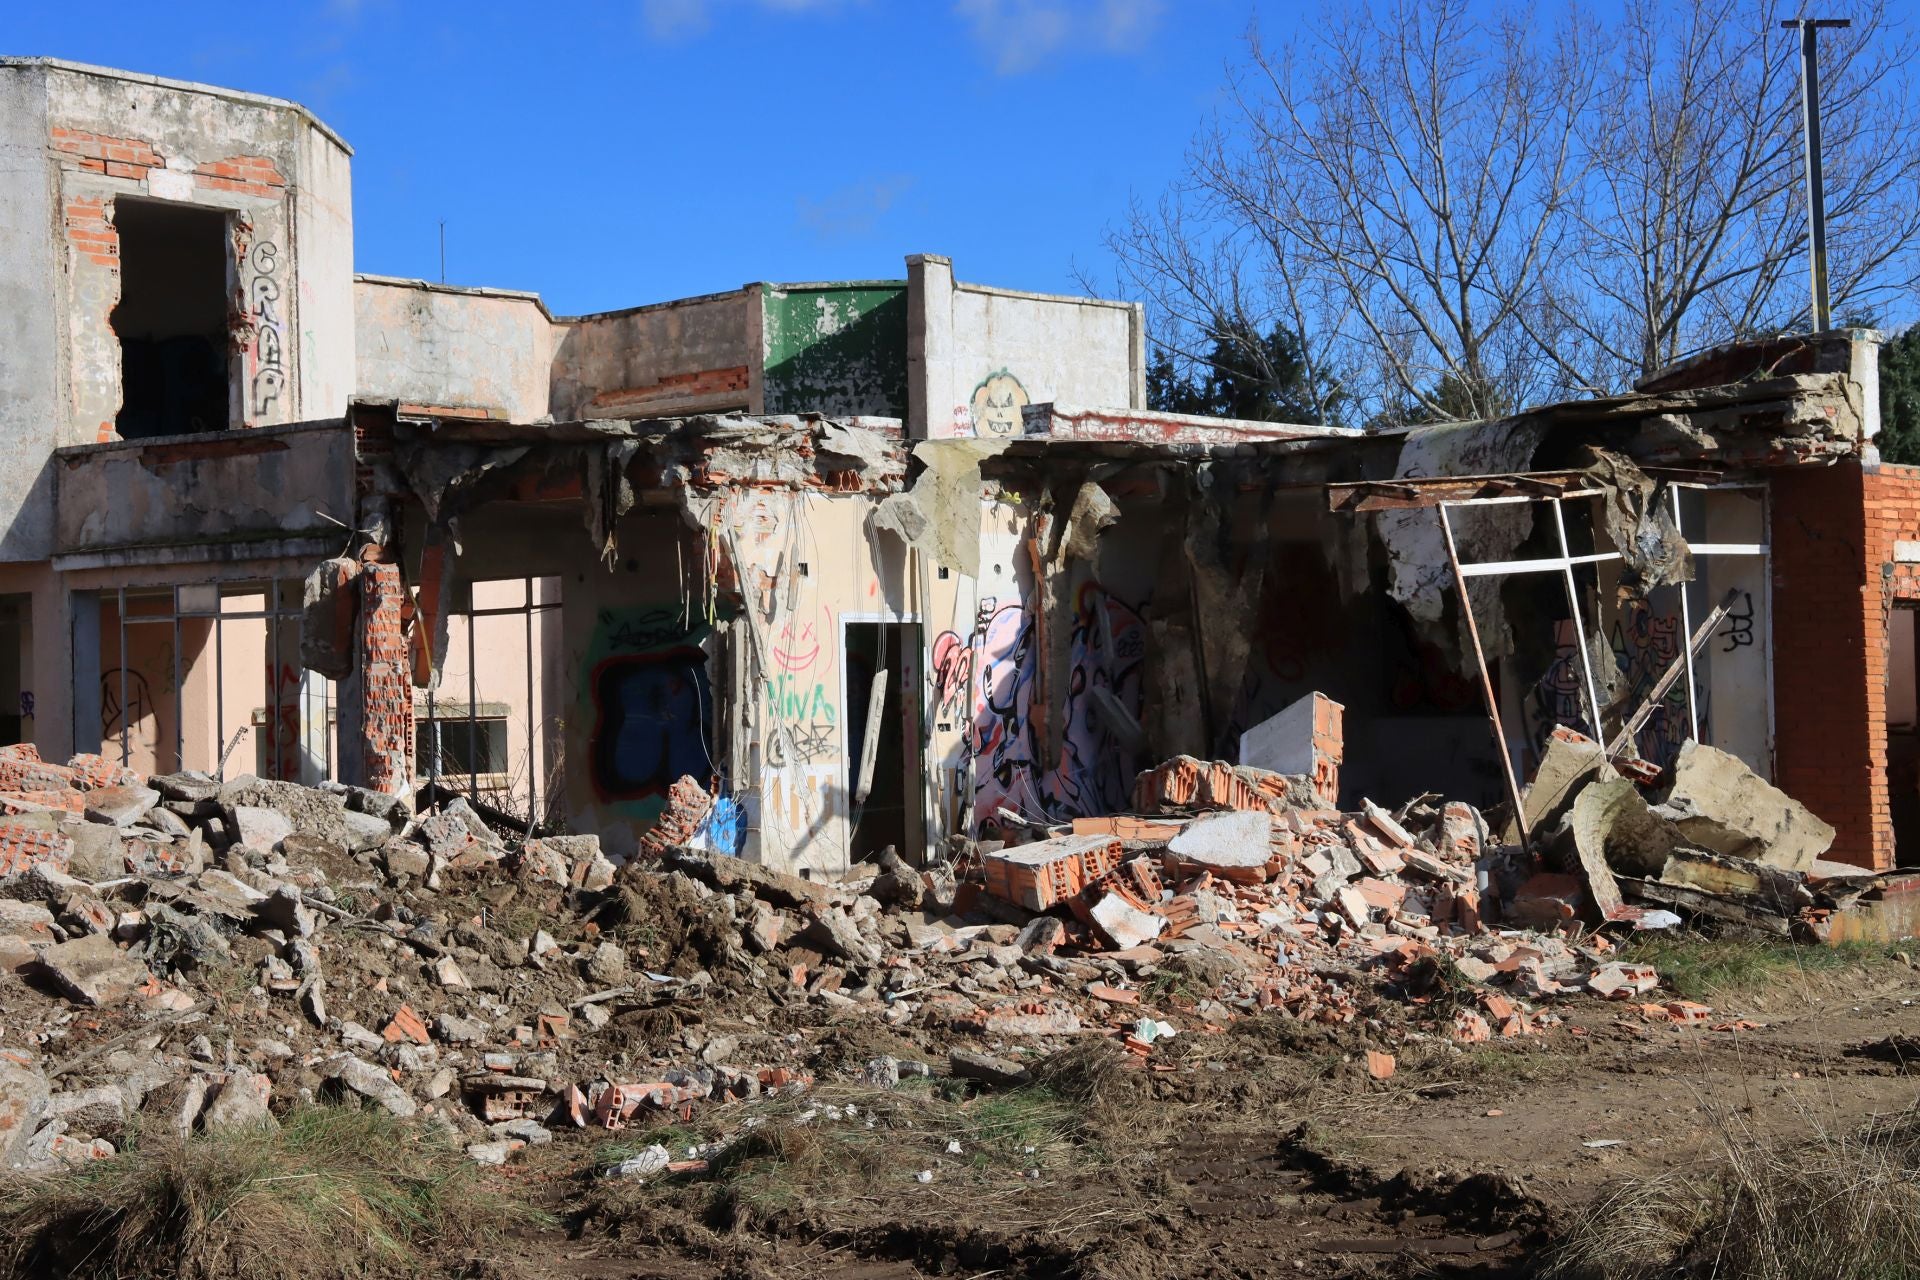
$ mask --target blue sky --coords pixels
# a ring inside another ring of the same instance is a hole
[[[1071,290],[1075,263],[1104,276],[1101,230],[1123,213],[1131,189],[1156,194],[1176,172],[1186,143],[1207,113],[1256,7],[1247,0],[639,0],[497,4],[423,0],[299,0],[275,6],[99,0],[84,11],[30,0],[0,24],[6,54],[54,56],[267,93],[304,102],[352,143],[358,270],[430,278],[439,274],[438,221],[446,219],[448,282],[535,289],[560,313],[609,309],[769,280],[899,277],[907,252],[949,253],[961,278],[1016,288]],[[1296,6],[1268,6],[1260,22],[1280,36]]]

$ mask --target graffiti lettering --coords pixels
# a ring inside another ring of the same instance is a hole
[[[830,727],[834,723],[836,713],[824,684],[819,682],[805,683],[783,672],[767,683],[767,707],[769,715],[778,720],[792,722],[823,722]]]
[[[1630,599],[1623,604],[1621,614],[1613,629],[1611,643],[1626,695],[1625,705],[1631,709],[1643,705],[1664,672],[1680,654],[1678,615],[1657,614],[1644,600]],[[1677,682],[1650,715],[1635,738],[1641,758],[1665,768],[1671,765],[1691,733],[1685,681]],[[1703,736],[1708,724],[1708,704],[1702,690],[1699,715]]]
[[[277,305],[281,297],[280,285],[276,279],[278,249],[274,242],[262,240],[254,246],[247,260],[254,273],[247,286],[247,304],[255,335],[252,352],[253,374],[250,382],[255,418],[264,419],[276,412],[286,385],[284,353],[285,321]]]
[[[1729,625],[1722,651],[1730,653],[1740,648],[1753,646],[1755,642],[1754,626],[1755,620],[1755,610],[1751,593],[1742,591],[1741,596],[1741,606],[1745,612],[1731,611],[1727,614]]]

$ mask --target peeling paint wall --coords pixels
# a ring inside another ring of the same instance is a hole
[[[157,548],[179,544],[230,544],[236,546],[309,537],[344,543],[352,517],[353,451],[351,431],[338,422],[234,434],[222,433],[160,441],[126,442],[75,450],[56,456],[58,552],[69,554],[113,548]]]
[[[905,417],[907,397],[907,290],[904,281],[861,284],[767,286],[764,302],[765,413],[817,412],[831,415]]]
[[[342,412],[353,379],[353,333],[350,318],[351,205],[348,149],[300,107],[250,95],[43,60],[0,62],[0,223],[7,245],[0,286],[7,359],[0,380],[0,418],[7,449],[0,487],[0,556],[40,560],[53,549],[48,452],[55,447],[114,440],[122,396],[121,344],[112,322],[121,292],[121,242],[114,221],[122,201],[145,200],[215,209],[227,217],[230,266],[222,287],[230,297],[230,421],[237,426],[271,425]]]
[[[52,480],[49,454],[60,438],[64,417],[59,411],[56,239],[57,191],[46,159],[47,133],[44,71],[0,67],[0,246],[0,376],[0,561],[45,559],[52,540]]]
[[[474,410],[513,421],[534,421],[548,413],[553,360],[554,325],[537,298],[529,294],[443,288],[422,282],[362,276],[355,279],[353,290],[357,394],[423,406]]]
[[[735,291],[559,321],[552,348],[551,409],[555,419],[648,417],[734,410],[760,412],[760,306],[758,285]]]

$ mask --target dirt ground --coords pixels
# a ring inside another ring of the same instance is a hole
[[[1583,998],[1560,1005],[1567,1024],[1542,1037],[1459,1049],[1440,1041],[1403,1043],[1392,1079],[1370,1080],[1360,1062],[1365,1030],[1333,1032],[1265,1018],[1187,1044],[1158,1070],[1138,1070],[1118,1125],[1026,1187],[916,1182],[906,1165],[875,1195],[825,1211],[803,1205],[769,1220],[696,1223],[661,1210],[581,1216],[591,1162],[585,1145],[563,1141],[519,1186],[557,1216],[555,1226],[515,1234],[477,1271],[493,1280],[598,1280],[724,1276],[915,1280],[927,1276],[1246,1277],[1529,1276],[1580,1210],[1616,1181],[1713,1162],[1730,1120],[1784,1145],[1912,1108],[1917,1084],[1897,1065],[1856,1051],[1893,1033],[1920,1037],[1920,975],[1898,959],[1876,958],[1855,966],[1774,972],[1739,989],[1713,992],[1714,1019],[1693,1027],[1648,1024],[1629,1006]],[[1005,1192],[1027,1209],[1010,1229],[996,1205]],[[1712,1031],[1737,1017],[1760,1026]]]

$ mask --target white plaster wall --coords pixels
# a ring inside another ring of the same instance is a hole
[[[361,276],[354,281],[351,328],[355,331],[355,393],[427,405],[482,409],[512,421],[533,422],[548,413],[554,327],[541,303],[533,295],[444,289],[421,282]]]
[[[309,126],[301,130],[299,185],[295,198],[299,329],[298,336],[300,379],[297,409],[302,418],[342,417],[356,388],[357,369],[350,154],[318,130]]]
[[[46,154],[45,71],[31,67],[0,67],[0,296],[0,561],[39,560],[50,555],[52,538],[52,486],[49,453],[56,444],[60,421],[58,374],[58,297],[55,256],[55,195]]]
[[[1144,408],[1143,319],[1138,305],[1023,293],[958,283],[952,285],[950,324],[926,323],[921,330],[929,339],[943,336],[951,346],[943,353],[929,347],[922,355],[928,395],[945,394],[945,401],[929,401],[924,414],[932,438],[1021,434],[1020,409],[1029,404],[1064,402],[1103,407]],[[938,291],[928,290],[928,305],[938,306]]]

